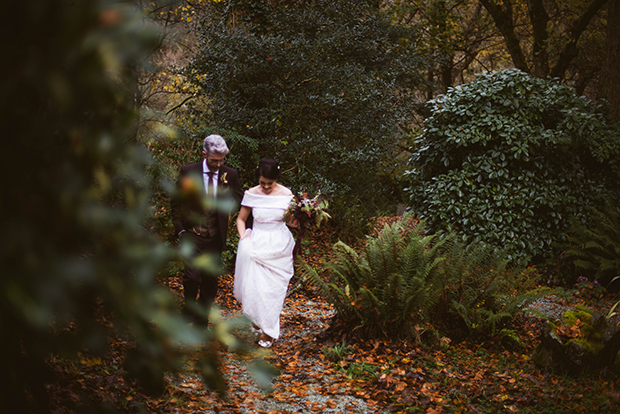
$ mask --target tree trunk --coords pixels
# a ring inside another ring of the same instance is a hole
[[[440,65],[439,71],[440,73],[442,89],[442,93],[447,93],[448,88],[452,86],[454,62],[454,53],[451,49],[446,35],[448,32],[448,12],[445,1],[441,0],[437,2],[436,6],[439,12],[438,15],[437,27],[438,27],[440,36],[446,40],[445,44],[442,48],[442,52],[446,55],[446,59]]]
[[[514,63],[515,67],[527,73],[530,73],[530,69],[528,66],[523,50],[520,44],[519,39],[515,32],[515,25],[512,18],[511,12],[512,0],[505,1],[506,8],[505,9],[499,4],[492,0],[479,0],[487,10],[504,37],[509,52]]]
[[[480,0],[481,4],[486,8],[504,37],[508,51],[516,68],[520,69],[528,73],[532,73],[539,78],[549,76],[564,79],[566,71],[572,61],[579,53],[578,44],[579,38],[586,29],[593,18],[609,0],[593,0],[583,14],[575,19],[568,33],[568,41],[561,52],[558,60],[553,68],[549,69],[548,45],[549,35],[547,29],[550,18],[544,6],[543,0],[528,0],[529,23],[531,24],[533,41],[532,72],[528,66],[526,58],[515,30],[515,22],[512,15],[512,0],[506,0],[502,3],[497,0]],[[617,25],[616,21],[609,19],[610,24]]]
[[[577,44],[581,35],[586,29],[591,20],[609,0],[595,0],[581,16],[576,20],[569,33],[569,40],[562,51],[556,64],[551,71],[550,75],[553,77],[559,77],[560,79],[564,79],[566,71],[570,63],[578,54]],[[618,22],[608,18],[608,24],[617,26]]]
[[[547,26],[550,19],[548,14],[546,11],[542,0],[528,0],[528,7],[530,20],[532,24],[533,34],[533,75],[540,78],[544,78],[548,76],[550,69],[549,65],[547,48],[548,38]]]
[[[443,88],[443,93],[446,93],[448,89],[452,86],[453,82],[454,60],[454,54],[450,54],[449,58],[446,61],[441,67],[441,81]]]
[[[612,106],[612,116],[620,122],[620,26],[620,0],[610,0],[608,8],[608,20],[606,47],[606,56],[602,70],[600,94],[602,98],[608,99]]]

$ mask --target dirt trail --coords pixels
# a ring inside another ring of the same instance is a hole
[[[229,351],[223,351],[221,368],[229,385],[227,399],[221,399],[215,393],[206,391],[199,376],[194,374],[183,376],[174,380],[176,387],[190,396],[190,403],[179,411],[186,413],[306,413],[310,412],[333,413],[375,413],[374,409],[365,401],[363,389],[353,389],[352,382],[341,372],[335,369],[332,363],[325,358],[321,344],[317,340],[317,336],[326,329],[334,312],[327,303],[295,294],[286,299],[281,317],[281,336],[269,350],[256,348],[260,355],[281,372],[272,381],[273,390],[269,393],[260,388],[248,369],[250,359],[241,357]],[[224,320],[241,314],[240,308],[232,296],[232,276],[226,275],[220,282],[220,293],[217,300]],[[253,342],[253,337],[248,333],[244,338]]]

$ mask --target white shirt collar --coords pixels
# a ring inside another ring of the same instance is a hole
[[[208,166],[206,160],[207,159],[203,159],[203,172],[206,173],[211,171]],[[219,170],[218,170],[214,172],[214,176],[217,178],[219,174]]]

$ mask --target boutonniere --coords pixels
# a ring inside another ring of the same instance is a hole
[[[227,172],[224,172],[221,176],[220,181],[224,184],[228,184],[228,182],[226,178],[227,176]]]

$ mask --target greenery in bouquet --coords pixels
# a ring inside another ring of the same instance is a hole
[[[321,223],[332,217],[326,212],[329,202],[319,193],[312,199],[308,197],[307,193],[303,192],[294,196],[289,205],[285,213],[285,217],[286,221],[299,228],[293,254],[294,260],[297,255],[306,229],[310,224],[319,227]]]
[[[327,200],[318,193],[314,198],[310,199],[305,191],[294,196],[286,210],[285,217],[299,227],[305,227],[309,224],[319,227],[322,222],[332,217],[326,211],[329,204]]]

